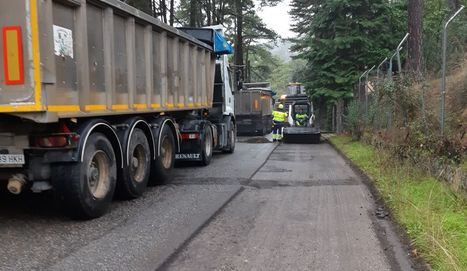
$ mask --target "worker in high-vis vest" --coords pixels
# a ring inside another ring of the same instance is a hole
[[[284,106],[283,104],[279,104],[278,106],[278,110],[274,110],[273,113],[273,124],[274,122],[272,138],[273,136],[273,141],[277,141],[282,140],[283,135],[282,134],[283,127],[284,127],[287,120],[287,114],[284,110]]]
[[[301,109],[295,115],[295,125],[298,126],[306,126],[306,124],[309,118],[308,114],[306,114],[305,110]]]

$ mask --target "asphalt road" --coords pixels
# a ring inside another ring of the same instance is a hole
[[[374,215],[375,205],[366,187],[339,155],[328,145],[280,145],[269,143],[259,144],[239,143],[233,155],[217,154],[209,167],[186,166],[175,169],[175,179],[168,185],[152,188],[141,198],[133,201],[114,201],[110,214],[92,221],[74,221],[62,215],[55,203],[47,194],[30,194],[14,197],[5,193],[0,194],[0,270],[257,270],[409,270],[410,264],[388,221],[376,219]]]
[[[243,187],[239,183],[247,181],[266,159],[275,146],[271,144],[239,144],[235,153],[231,155],[221,154],[215,155],[211,165],[207,167],[190,166],[176,169],[174,181],[168,185],[152,188],[139,199],[131,201],[113,201],[111,212],[103,217],[90,221],[74,221],[62,215],[59,208],[50,196],[45,194],[13,196],[4,192],[0,194],[0,270],[154,270],[164,262]]]
[[[362,181],[336,152],[327,143],[318,145],[279,145],[266,162],[245,186],[245,190],[232,201],[186,246],[160,269],[167,270],[372,270],[410,270],[411,266],[403,247],[387,221],[378,221],[375,217],[375,206],[371,195]]]

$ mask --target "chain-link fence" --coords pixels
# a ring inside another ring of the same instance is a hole
[[[448,17],[455,16],[439,25],[439,30],[433,32],[436,38],[428,37],[424,41],[424,69],[422,78],[415,81],[405,69],[405,61],[407,57],[406,36],[401,42],[399,46],[394,49],[394,53],[364,72],[356,84],[354,95],[355,99],[347,104],[344,113],[344,125],[346,130],[351,132],[357,139],[365,133],[371,135],[376,144],[390,145],[396,153],[405,159],[410,159],[436,174],[441,174],[443,178],[453,182],[460,182],[459,186],[467,187],[466,174],[456,170],[465,157],[467,141],[467,13],[465,9]],[[446,29],[446,47],[445,62],[443,62],[443,37],[444,29]],[[451,167],[445,165],[453,163],[457,166]]]
[[[446,52],[446,68],[445,77],[443,77],[443,48],[442,44],[443,30],[443,25],[439,26],[439,38],[424,45],[425,67],[422,80],[418,82],[413,82],[404,69],[407,52],[404,38],[399,47],[395,49],[394,54],[385,59],[377,66],[364,72],[361,79],[356,88],[356,95],[363,124],[363,128],[377,130],[409,126],[417,122],[424,134],[432,133],[452,137],[461,132],[465,132],[466,127],[467,87],[467,13],[464,9],[455,17],[447,27]],[[443,87],[443,78],[445,78],[445,91]]]

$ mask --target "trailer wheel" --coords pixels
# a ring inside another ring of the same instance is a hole
[[[151,168],[151,176],[149,182],[150,185],[154,185],[163,184],[167,182],[170,178],[172,170],[174,166],[175,160],[175,141],[174,136],[169,126],[165,125],[160,136],[160,155],[156,155],[156,158],[153,162]]]
[[[120,196],[126,199],[132,199],[137,198],[143,194],[146,189],[149,178],[151,162],[151,153],[149,143],[147,138],[142,129],[136,128],[129,139],[130,143],[126,159],[127,159],[127,164],[122,171],[121,178],[117,184],[117,191]]]
[[[234,153],[235,149],[236,141],[236,134],[237,136],[236,126],[234,122],[232,120],[230,123],[230,130],[228,136],[229,144],[228,142],[228,147],[225,149],[224,150],[225,153]]]
[[[212,129],[208,126],[206,126],[204,132],[204,138],[202,141],[202,157],[201,164],[205,166],[209,165],[212,159],[213,151],[213,136]]]
[[[57,191],[59,197],[64,203],[65,211],[74,217],[84,219],[90,219],[99,217],[106,213],[112,200],[115,189],[117,172],[115,155],[110,141],[102,133],[92,133],[87,140],[84,151],[83,161],[78,163],[57,165],[52,171],[52,180]]]

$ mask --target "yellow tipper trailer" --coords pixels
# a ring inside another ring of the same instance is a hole
[[[88,218],[98,217],[106,212],[115,192],[126,198],[132,199],[142,195],[148,183],[161,183],[169,179],[175,162],[196,161],[204,165],[209,164],[214,150],[234,152],[236,130],[233,94],[227,57],[234,50],[223,36],[223,29],[217,26],[202,28],[174,28],[118,0],[1,0],[0,8],[0,183],[5,182],[10,193],[18,194],[27,189],[37,192],[52,190],[61,198],[66,210],[73,216]]]
[[[45,122],[54,121],[53,117],[73,117],[95,115],[132,113],[136,111],[148,112],[203,108],[211,106],[214,81],[215,58],[210,47],[195,38],[162,23],[156,19],[118,1],[94,1],[64,0],[58,1],[17,0],[1,2],[0,17],[3,38],[0,71],[0,112],[15,113],[36,112],[32,114],[22,114],[23,117]]]

